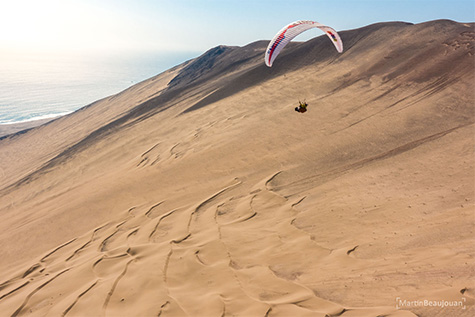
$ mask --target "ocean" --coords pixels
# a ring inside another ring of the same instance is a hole
[[[139,82],[147,79],[183,62],[199,55],[196,51],[175,53],[141,53],[130,55],[101,56],[67,55],[68,56],[37,54],[1,54],[0,59],[0,124],[11,124],[55,117],[72,112],[95,101],[117,93]]]

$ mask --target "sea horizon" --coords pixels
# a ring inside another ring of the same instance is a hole
[[[200,52],[138,52],[125,54],[48,54],[42,53],[2,54],[0,69],[2,76],[0,80],[0,125],[5,125],[21,123],[59,117],[73,112],[96,101],[118,93],[138,83],[197,56]]]

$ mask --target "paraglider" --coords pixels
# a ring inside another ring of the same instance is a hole
[[[293,39],[298,35],[310,29],[314,28],[318,28],[325,32],[332,42],[339,53],[343,52],[343,44],[340,37],[336,31],[332,28],[324,25],[317,22],[313,21],[302,20],[291,23],[279,31],[270,42],[267,48],[265,55],[265,62],[268,67],[271,67],[275,59],[283,48]]]
[[[312,28],[317,28],[323,31],[330,39],[339,53],[343,53],[343,43],[337,32],[332,28],[314,21],[300,20],[289,24],[280,30],[269,43],[265,53],[265,63],[268,67],[272,67],[273,62],[285,46],[298,35]],[[304,101],[303,103],[299,101],[299,106],[295,107],[295,111],[302,113],[306,113],[308,104]]]
[[[308,105],[305,100],[304,102],[299,101],[299,106],[295,108],[295,112],[296,111],[300,113],[303,113],[307,111],[307,107]]]

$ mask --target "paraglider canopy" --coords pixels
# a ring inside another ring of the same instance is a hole
[[[332,28],[319,23],[314,21],[309,21],[306,20],[302,21],[298,21],[291,23],[278,32],[270,42],[267,48],[265,55],[265,62],[268,67],[271,67],[275,59],[283,48],[293,39],[300,34],[310,29],[314,28],[318,28],[322,30],[331,40],[339,53],[343,52],[343,44],[340,37],[336,31]]]

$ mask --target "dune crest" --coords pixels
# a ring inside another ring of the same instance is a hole
[[[399,22],[377,24],[340,33],[346,52],[337,55],[324,36],[286,47],[269,70],[262,61],[267,42],[261,41],[242,47],[217,47],[192,60],[74,113],[22,133],[0,139],[0,200],[2,255],[0,259],[0,311],[7,316],[120,316],[471,316],[474,312],[474,217],[475,206],[474,109],[474,25],[442,20],[413,25]],[[306,99],[310,108],[304,115],[292,111],[299,99]],[[416,305],[427,300],[435,305]]]

